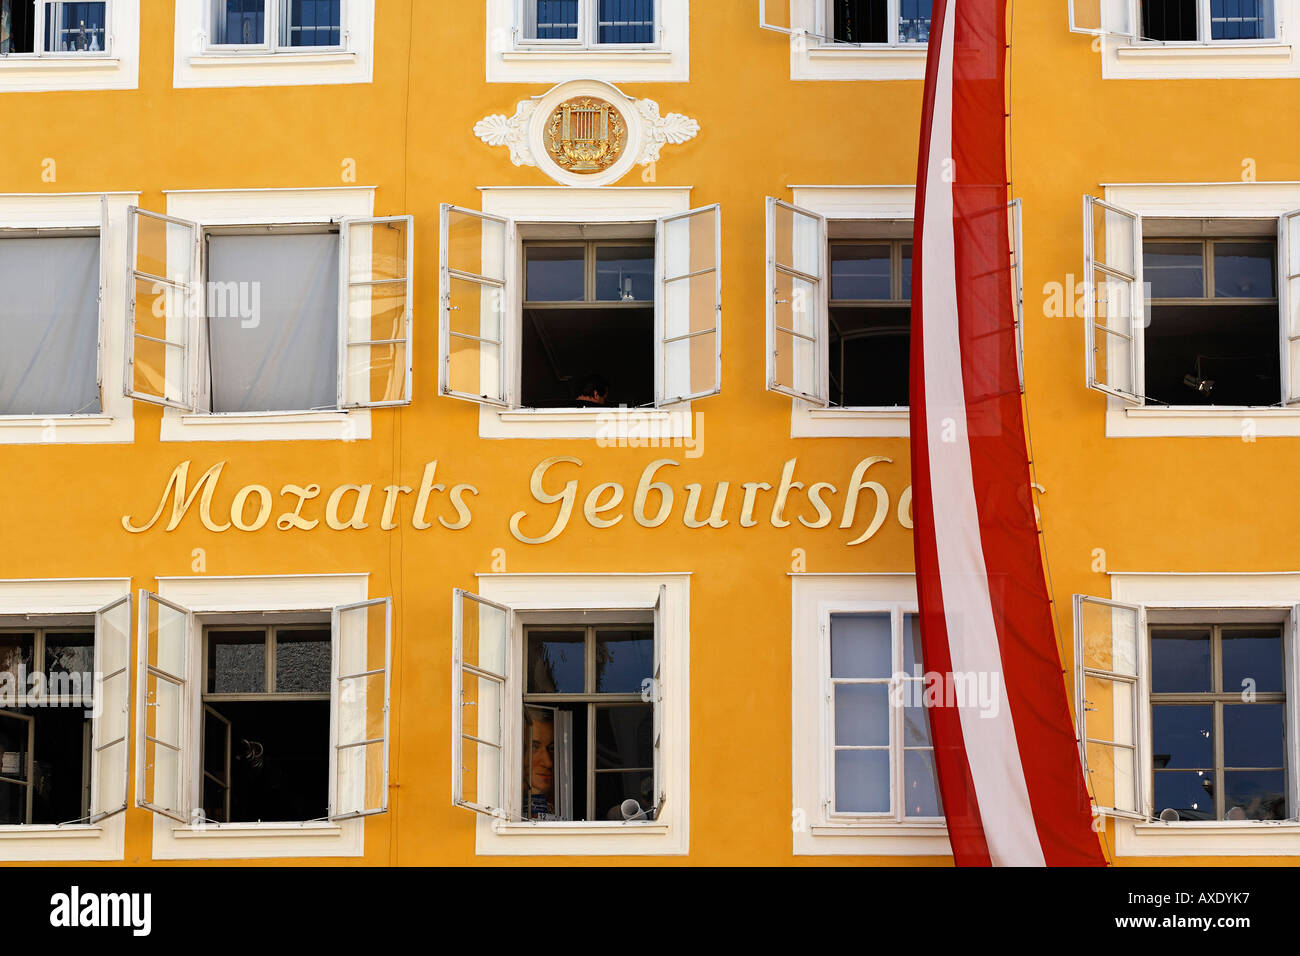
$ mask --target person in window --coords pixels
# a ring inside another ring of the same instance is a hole
[[[554,795],[554,717],[548,709],[525,707],[525,723],[524,778],[526,782],[525,807],[525,819],[555,819],[556,811]]]
[[[594,374],[587,377],[583,382],[577,400],[578,407],[604,407],[607,403],[609,392],[609,386],[605,379],[599,375]]]

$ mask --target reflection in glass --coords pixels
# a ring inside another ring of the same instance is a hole
[[[328,693],[331,668],[331,634],[329,630],[294,630],[276,631],[276,691],[280,693]]]
[[[650,245],[628,246],[601,246],[596,247],[596,300],[601,301],[652,302],[654,298],[654,247]]]
[[[526,300],[530,302],[562,302],[583,301],[585,297],[585,248],[581,246],[566,246],[529,244],[525,248],[526,272]]]
[[[223,694],[266,693],[266,632],[262,630],[247,631],[210,632],[208,640],[208,693]]]
[[[585,689],[585,631],[535,631],[529,634],[527,687],[529,693],[583,693]]]
[[[832,249],[831,276],[831,299],[837,301],[861,301],[865,300],[892,301],[891,265],[892,259],[890,243],[836,243]]]
[[[1214,769],[1213,716],[1213,705],[1156,704],[1152,707],[1154,765],[1157,770],[1183,768]]]
[[[1213,690],[1211,671],[1211,637],[1209,628],[1162,628],[1151,632],[1151,649],[1152,691],[1156,693],[1179,692],[1209,692]]]
[[[891,622],[889,613],[877,614],[832,614],[830,620],[831,662],[831,677],[836,678],[887,678],[892,677]]]
[[[1203,298],[1205,294],[1204,259],[1204,245],[1200,242],[1160,242],[1145,242],[1143,258],[1143,279],[1148,285],[1150,297],[1154,299],[1171,298]]]
[[[602,630],[596,634],[596,692],[601,693],[641,693],[644,681],[653,677],[654,638],[652,630]]]
[[[1225,692],[1233,692],[1251,687],[1258,693],[1282,692],[1284,688],[1282,639],[1280,631],[1269,629],[1234,629],[1224,628],[1221,634],[1223,674],[1223,688]]]
[[[1276,245],[1271,242],[1219,242],[1214,243],[1214,260],[1215,296],[1230,298],[1273,298],[1276,294]]]

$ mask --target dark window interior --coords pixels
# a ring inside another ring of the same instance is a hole
[[[889,39],[888,22],[888,0],[833,0],[834,39],[841,42],[860,43],[887,43]]]
[[[0,711],[0,825],[55,825],[82,820],[85,815],[90,720],[85,716],[86,707],[78,706],[23,708]],[[26,817],[27,806],[28,742],[28,721],[13,719],[16,714],[35,719],[34,759],[30,771],[32,810],[30,819]]]
[[[29,0],[0,0],[0,54],[21,53],[34,53],[34,25],[35,15],[34,4]]]
[[[829,329],[830,405],[840,407],[907,407],[909,400],[911,241],[855,240],[832,242]]]
[[[1164,41],[1194,41],[1198,40],[1197,5],[1196,0],[1143,0],[1141,5],[1142,29],[1142,38]]]

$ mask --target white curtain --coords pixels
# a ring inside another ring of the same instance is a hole
[[[101,411],[97,377],[98,348],[99,238],[95,237],[0,238],[0,415],[94,414]]]
[[[298,411],[337,406],[338,349],[338,236],[334,234],[281,235],[213,236],[209,240],[207,293],[212,412]]]

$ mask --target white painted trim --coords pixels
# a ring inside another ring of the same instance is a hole
[[[108,212],[108,233],[100,236],[104,300],[100,304],[102,355],[101,413],[93,415],[0,416],[0,444],[128,444],[134,441],[134,403],[124,395],[122,380],[125,362],[125,277],[127,269],[127,208],[138,202],[138,193],[116,192],[107,194]],[[102,228],[101,194],[90,193],[0,194],[0,228]]]
[[[1111,600],[1124,603],[1142,605],[1149,609],[1272,609],[1290,615],[1294,606],[1300,603],[1300,572],[1204,572],[1176,573],[1110,572]],[[1141,823],[1125,819],[1114,819],[1117,856],[1168,857],[1201,856],[1300,857],[1300,822],[1284,821]],[[1141,688],[1143,721],[1138,742],[1138,759],[1144,773],[1150,775],[1150,708],[1147,688]],[[1292,673],[1286,682],[1289,696],[1295,689],[1296,652],[1288,628],[1286,661]],[[1288,773],[1295,778],[1300,750],[1288,729]],[[1144,633],[1138,646],[1144,654],[1147,643]],[[1297,702],[1288,699],[1288,710]]]
[[[336,222],[344,217],[365,218],[373,217],[375,188],[353,186],[274,189],[219,189],[165,191],[167,215],[196,222],[202,227],[233,225]],[[365,441],[371,438],[371,411],[366,409],[244,414],[196,414],[169,407],[163,411],[160,433],[161,442]]]
[[[364,819],[354,819],[337,824],[320,822],[185,826],[159,814],[152,814],[153,860],[316,858],[360,857],[364,855]],[[236,612],[324,610],[369,599],[369,574],[335,574],[157,577],[158,595],[199,615]],[[200,707],[202,697],[191,689],[200,687],[202,622],[196,618],[190,637],[190,708]],[[190,753],[199,754],[198,720],[191,720]],[[186,786],[193,786],[194,766],[186,769]],[[142,716],[136,714],[137,727]]]
[[[476,853],[481,856],[562,856],[687,855],[689,848],[690,762],[690,575],[681,573],[641,574],[551,574],[483,574],[478,577],[478,594],[519,611],[654,608],[663,586],[662,633],[666,644],[663,664],[664,706],[662,758],[666,797],[663,820],[648,824],[583,822],[576,824],[504,824],[476,814]],[[510,727],[519,723],[522,698],[516,674],[506,686]],[[518,782],[517,761],[507,759],[507,783]]]
[[[100,55],[52,54],[38,56],[14,55],[0,58],[0,93],[99,90],[134,90],[139,88],[141,14],[139,0],[110,0],[108,10],[109,49]]]
[[[176,0],[175,15],[173,86],[179,88],[301,86],[347,84],[368,84],[373,82],[375,41],[375,0],[348,0],[343,5],[343,31],[347,48],[340,50],[257,52],[240,54],[222,49],[205,50],[207,30],[203,15],[207,4],[190,0]]]
[[[0,827],[0,862],[111,861],[125,860],[125,813],[118,813],[94,825]],[[91,614],[131,592],[131,578],[66,578],[68,579],[0,580],[0,615],[14,614],[47,615]]]
[[[892,822],[868,818],[857,821],[831,820],[826,811],[826,702],[824,690],[822,621],[832,611],[891,610],[899,606],[916,607],[915,575],[908,573],[837,574],[792,574],[792,751],[793,810],[802,813],[803,827],[793,828],[793,851],[794,855],[925,856],[951,856],[946,828],[942,823]]]
[[[788,0],[790,20],[790,79],[796,81],[877,81],[924,80],[928,45],[916,44],[861,46],[834,43],[826,38],[832,33],[828,23],[828,5],[826,0]]]
[[[906,408],[823,408],[812,406],[798,399],[792,399],[791,422],[791,438],[825,438],[848,437],[881,438],[908,438],[910,434],[910,411]]]
[[[690,33],[689,0],[658,0],[659,38],[655,48],[619,49],[615,47],[580,49],[534,45],[518,42],[516,29],[517,0],[486,0],[485,80],[490,83],[556,83],[577,77],[614,82],[687,82],[690,78]]]

